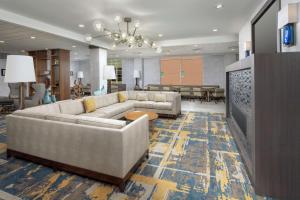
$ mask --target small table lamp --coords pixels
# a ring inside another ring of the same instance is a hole
[[[115,67],[112,65],[106,65],[108,66],[104,66],[104,70],[103,73],[104,71],[103,78],[105,80],[107,80],[107,85],[108,83],[107,89],[107,93],[111,93],[111,80],[116,79]]]
[[[82,82],[83,77],[84,79],[84,75],[83,71],[78,71],[77,73],[77,77],[79,80],[79,84],[83,83]]]
[[[247,41],[244,43],[245,57],[251,56],[250,55],[252,47],[251,41]]]
[[[33,62],[33,58],[31,56],[17,55],[9,55],[8,57],[7,55],[6,72],[4,81],[7,83],[20,83],[19,96],[19,109],[23,109],[25,108],[24,97],[24,83],[29,82],[36,82],[35,71]]]
[[[138,84],[138,80],[140,77],[140,71],[136,70],[134,70],[134,77],[136,80],[136,84],[134,89],[139,90],[137,89],[141,89],[140,88]]]

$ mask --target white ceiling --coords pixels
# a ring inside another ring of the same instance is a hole
[[[239,44],[236,38],[234,41],[203,42],[203,38],[210,37],[214,41],[213,37],[236,36],[243,25],[261,1],[261,0],[162,0],[47,0],[0,0],[0,10],[17,14],[19,16],[13,16],[18,22],[22,21],[21,17],[35,20],[35,22],[41,22],[45,25],[56,27],[81,36],[88,34],[96,35],[97,34],[93,28],[93,22],[100,21],[110,28],[115,28],[115,24],[113,21],[114,16],[118,15],[131,17],[140,21],[141,25],[141,32],[151,39],[167,45],[163,45],[163,51],[162,55],[179,55],[238,52],[231,49]],[[54,36],[55,30],[52,34],[4,22],[0,22],[0,40],[7,40],[6,44],[0,44],[0,51],[8,51],[33,50],[47,48],[62,48],[72,50],[78,54],[75,59],[85,59],[88,54],[88,44],[84,44],[78,40],[76,41],[65,38],[74,38],[70,37],[66,34],[56,34],[63,37]],[[108,51],[110,56],[118,56],[122,57],[137,56],[153,56],[157,55],[153,49],[130,49],[126,51],[122,49]],[[199,45],[197,48],[187,40],[193,41],[192,38],[202,38],[202,42],[194,42]],[[222,3],[224,7],[221,9],[216,9],[217,3]],[[37,36],[37,40],[32,40],[28,37],[33,34]],[[77,24],[84,24],[86,28],[79,28]],[[160,38],[156,35],[161,32],[164,36]],[[215,28],[219,28],[219,32],[211,32]],[[7,21],[4,14],[0,19]],[[76,49],[72,49],[72,45],[77,45]],[[197,51],[193,50],[201,47],[201,50]]]
[[[47,33],[39,31],[13,24],[5,22],[0,21],[0,40],[6,43],[0,43],[0,52],[8,53],[12,54],[25,53],[22,51],[41,50],[46,48],[50,49],[54,49],[58,48],[70,50],[71,52],[71,60],[79,60],[86,59],[89,54],[88,44],[78,42],[57,36]],[[31,36],[35,36],[37,39],[31,39]],[[75,45],[75,48],[71,47]]]
[[[164,34],[163,39],[173,39],[206,36],[211,36],[214,28],[221,30],[213,35],[218,35],[237,34],[243,24],[247,20],[251,13],[262,0],[0,0],[0,8],[7,10],[57,26],[81,33],[94,33],[92,25],[95,20],[100,20],[112,28],[114,16],[117,15],[132,17],[140,21],[142,32],[146,33],[155,40],[158,40],[157,34],[160,33]],[[221,2],[225,7],[217,11],[216,5]],[[78,27],[78,24],[85,24],[87,28],[83,29]]]

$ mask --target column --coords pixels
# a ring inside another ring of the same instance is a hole
[[[94,47],[90,49],[90,61],[91,79],[90,81],[91,85],[92,93],[96,91],[100,91],[102,95],[107,93],[107,81],[105,80],[103,80],[103,72],[104,66],[108,65],[107,64],[107,50],[99,48],[94,48]]]

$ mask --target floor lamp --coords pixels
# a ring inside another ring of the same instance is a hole
[[[103,79],[106,80],[107,80],[107,93],[111,93],[111,80],[116,79],[115,68],[113,65],[106,65],[108,66],[104,66],[104,70]]]
[[[8,57],[7,55],[6,72],[4,82],[9,83],[20,83],[19,94],[19,109],[23,109],[25,108],[24,95],[24,87],[25,83],[30,82],[36,82],[35,71],[33,62],[33,58],[31,56],[15,55],[9,55]]]
[[[138,85],[138,80],[140,77],[140,71],[136,70],[134,70],[134,77],[136,81],[136,84],[134,88],[135,90],[139,90],[140,88],[139,83]]]

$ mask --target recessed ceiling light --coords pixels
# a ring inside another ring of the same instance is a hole
[[[219,9],[223,8],[223,4],[217,4],[216,8]]]
[[[29,37],[32,39],[36,39],[36,37],[34,36]]]
[[[72,48],[76,48],[76,45],[73,45]]]
[[[22,54],[23,53],[27,52],[25,50],[21,50]]]
[[[1,40],[0,39],[0,43],[5,43],[5,41]]]
[[[215,32],[218,32],[218,29],[216,28],[211,31]]]
[[[196,47],[200,46],[197,44],[192,45],[195,47]]]
[[[80,28],[84,28],[86,26],[83,24],[78,24],[79,29]]]
[[[163,34],[160,33],[159,35],[158,33],[158,37],[163,37]]]

